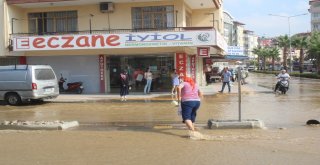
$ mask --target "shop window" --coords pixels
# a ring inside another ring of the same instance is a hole
[[[174,27],[174,10],[173,6],[153,6],[149,7],[136,7],[132,8],[132,21],[133,29],[153,28],[163,28]]]
[[[55,33],[74,32],[78,30],[77,13],[77,11],[62,11],[60,12],[49,12],[33,13],[29,13],[28,16],[29,33],[38,34],[40,35],[50,33]]]
[[[11,65],[19,64],[19,58],[17,57],[0,57],[0,66]]]

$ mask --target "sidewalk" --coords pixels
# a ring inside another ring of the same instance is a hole
[[[118,93],[113,93],[109,94],[61,94],[55,99],[51,99],[46,101],[60,103],[64,103],[85,102],[91,102],[109,100],[119,99],[120,97]],[[130,99],[151,99],[156,97],[171,96],[171,92],[152,92],[151,94],[147,95],[146,95],[142,92],[137,92],[131,94],[127,96],[129,100]],[[207,86],[201,86],[200,89],[203,93],[205,95],[212,95],[219,94],[221,93],[217,92],[221,90],[222,82],[217,82],[219,83],[213,83]],[[266,88],[255,86],[249,83],[250,84],[241,85],[241,92],[246,92],[246,93],[250,92],[269,91],[271,90]],[[236,82],[235,81],[231,87],[231,91],[230,94],[237,94],[238,92],[238,83]],[[226,86],[223,93],[220,94],[228,94],[228,87]]]

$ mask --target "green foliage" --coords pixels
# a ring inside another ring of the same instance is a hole
[[[296,36],[292,38],[292,43],[293,47],[294,47],[300,50],[300,57],[299,59],[295,59],[295,61],[299,61],[300,66],[299,67],[300,73],[303,73],[303,69],[304,57],[304,51],[307,47],[308,45],[308,41],[307,37],[304,36],[300,37]]]
[[[290,45],[290,40],[288,36],[286,34],[285,36],[281,36],[277,38],[277,42],[279,47],[283,48],[283,65],[286,69],[287,67],[287,51]]]
[[[314,59],[316,60],[316,64],[318,69],[318,73],[320,73],[320,34],[319,32],[316,32],[312,33],[311,37],[310,37],[308,45],[308,49],[307,53],[308,59]]]

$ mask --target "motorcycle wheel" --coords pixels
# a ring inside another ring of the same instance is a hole
[[[83,91],[84,90],[80,88],[79,89],[78,88],[76,92],[78,93],[76,94],[81,94]]]
[[[282,94],[286,94],[287,90],[283,88],[281,91]]]

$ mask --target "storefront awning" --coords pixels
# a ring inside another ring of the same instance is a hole
[[[226,54],[225,59],[236,60],[247,60],[250,58],[247,56],[233,55],[227,55]]]

